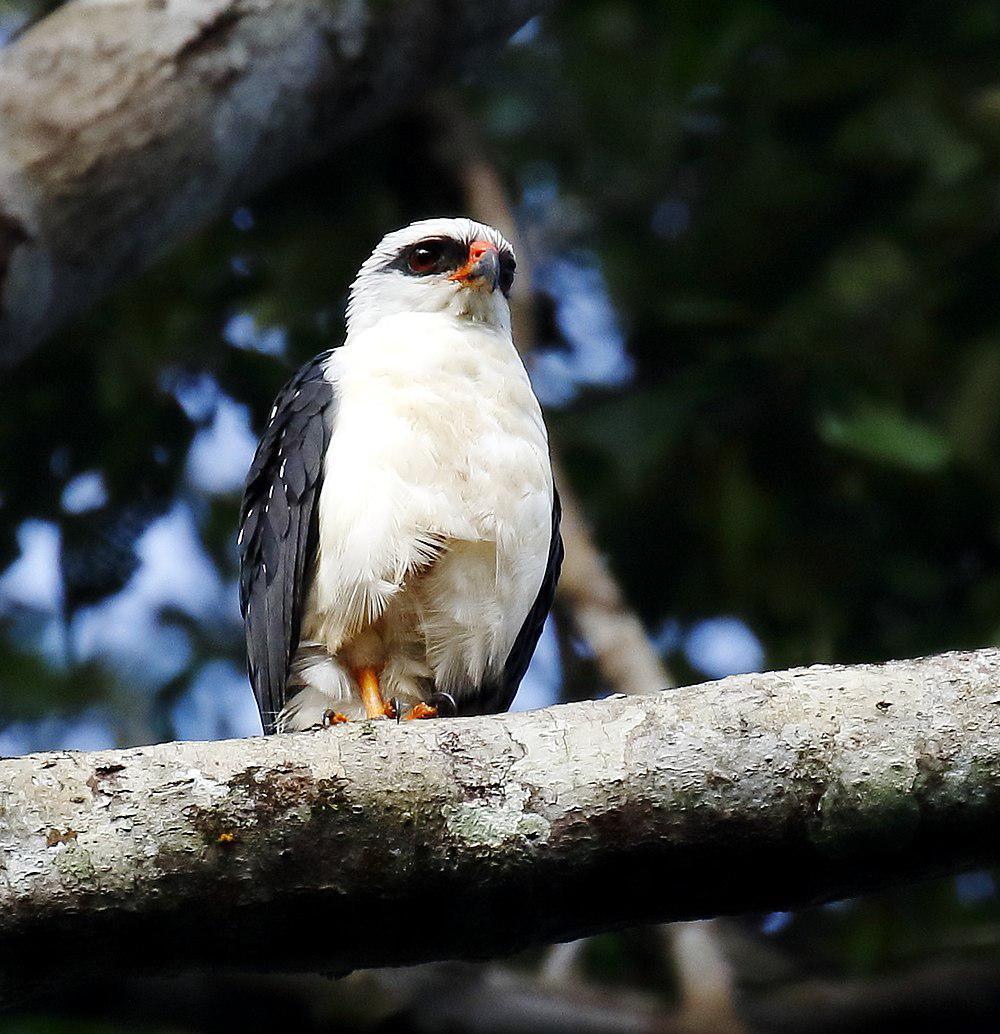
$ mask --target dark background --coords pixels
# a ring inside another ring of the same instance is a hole
[[[0,382],[0,754],[253,734],[260,729],[244,673],[233,536],[239,493],[258,429],[278,387],[299,363],[339,339],[348,282],[381,234],[420,216],[464,212],[462,153],[449,144],[448,110],[468,121],[474,154],[500,174],[531,256],[540,339],[529,364],[556,446],[615,572],[678,681],[821,661],[874,661],[999,643],[1000,620],[1000,4],[968,1],[875,3],[569,1],[525,26],[473,82],[456,85],[212,226],[10,372]],[[804,913],[745,919],[736,964],[748,994],[803,979],[892,981],[943,963],[958,969],[935,1008],[898,1019],[899,1029],[995,1030],[1000,1019],[1000,911],[992,874],[979,873]],[[533,706],[606,691],[567,622],[549,627],[516,706]],[[640,935],[607,935],[587,949],[590,978],[672,994]],[[0,0],[0,42],[40,9],[28,0]],[[85,1028],[37,1014],[0,1021],[0,1031]],[[966,1017],[966,963],[993,993]]]

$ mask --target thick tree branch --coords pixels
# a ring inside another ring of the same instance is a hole
[[[793,906],[857,893],[883,884],[1000,861],[1000,650],[873,666],[821,667],[747,676],[656,694],[557,707],[533,713],[409,724],[367,723],[311,733],[219,743],[178,743],[116,752],[44,754],[0,762],[0,942],[6,988],[89,964],[167,968],[206,964],[270,969],[351,968],[453,957],[475,958],[627,924]]]
[[[437,77],[473,66],[484,47],[497,46],[522,22],[545,6],[545,0],[502,0],[486,5],[466,0],[100,0],[70,0],[0,53],[0,364],[15,360],[122,278],[143,268],[180,238],[282,174],[322,154],[419,96]]]

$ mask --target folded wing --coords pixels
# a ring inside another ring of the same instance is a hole
[[[324,459],[332,431],[335,408],[334,387],[324,378],[324,366],[331,353],[327,350],[302,367],[279,394],[248,474],[240,514],[239,548],[240,564],[240,604],[245,623],[249,674],[265,733],[274,732],[276,719],[285,704],[285,689],[290,663],[298,646],[304,606],[313,572],[317,535],[318,506]]]

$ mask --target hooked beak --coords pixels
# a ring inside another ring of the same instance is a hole
[[[484,286],[491,292],[495,290],[499,281],[500,269],[499,252],[495,245],[489,242],[478,240],[470,244],[468,261],[448,278],[465,286],[478,287]]]

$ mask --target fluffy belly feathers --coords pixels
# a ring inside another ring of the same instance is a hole
[[[421,698],[432,687],[460,697],[500,671],[543,579],[551,531],[552,484],[545,427],[524,368],[509,340],[487,327],[456,326],[453,316],[411,315],[383,320],[332,354],[326,376],[336,385],[338,408],[319,505],[318,563],[302,630],[306,651],[320,649],[341,670],[326,674],[326,694],[339,703],[352,691],[350,672],[363,664],[383,667],[388,694]]]

